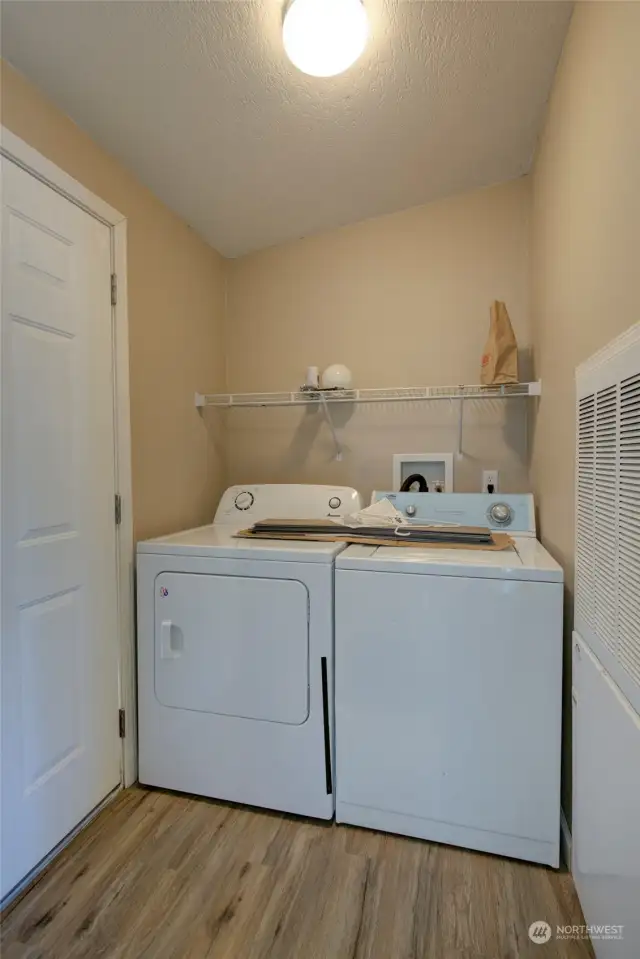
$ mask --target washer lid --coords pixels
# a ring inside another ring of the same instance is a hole
[[[234,538],[233,531],[227,525],[213,524],[150,540],[142,541],[137,544],[138,554],[154,554],[209,557],[214,558],[251,559],[298,562],[331,563],[336,555],[344,549],[345,544],[341,542],[311,542],[280,540],[254,540]]]
[[[515,547],[500,551],[406,547],[380,547],[353,545],[347,548],[336,560],[336,568],[382,572],[399,572],[449,576],[544,582],[563,582],[564,576],[562,568],[536,539],[528,537],[514,537]]]

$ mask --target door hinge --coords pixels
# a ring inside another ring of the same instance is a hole
[[[122,517],[122,498],[120,494],[115,494],[115,503],[114,507],[115,517],[115,523],[118,527],[121,523]]]
[[[117,276],[114,272],[111,275],[111,283],[110,287],[111,293],[111,305],[114,306],[117,304]]]
[[[126,729],[125,710],[120,708],[118,717],[119,725],[119,738],[125,738],[126,733]]]

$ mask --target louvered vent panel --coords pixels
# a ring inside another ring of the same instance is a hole
[[[594,501],[595,479],[595,396],[591,395],[582,398],[579,403],[578,426],[577,478],[576,559],[576,604],[582,616],[591,623],[595,618],[594,589]]]
[[[639,684],[640,682],[640,373],[622,381],[620,388],[620,440],[619,507],[618,536],[619,549],[619,657],[622,664]]]
[[[637,324],[577,369],[578,405],[577,416],[576,487],[576,627],[598,640],[613,658],[605,666],[625,689],[633,702],[640,703],[640,324]]]
[[[618,636],[617,611],[617,456],[618,432],[618,386],[612,386],[596,394],[595,446],[595,498],[594,511],[595,545],[594,554],[595,563],[594,590],[595,624],[597,632],[611,651],[616,653]]]

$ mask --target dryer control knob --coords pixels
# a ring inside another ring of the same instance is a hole
[[[336,496],[330,498],[328,504],[331,510],[336,510],[343,504],[340,498]]]
[[[489,521],[498,526],[508,526],[512,522],[513,516],[511,508],[506,503],[495,503],[490,506],[487,515]]]
[[[405,507],[405,512],[407,516],[411,517],[415,516],[416,512],[416,508],[414,504],[410,504]]]
[[[254,499],[253,494],[248,491],[243,491],[238,494],[234,500],[236,509],[244,511],[249,509],[253,505]]]

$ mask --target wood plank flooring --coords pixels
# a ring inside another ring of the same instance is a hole
[[[585,959],[594,955],[586,942],[552,941],[543,946],[531,943],[526,932],[535,919],[555,924],[579,924],[583,921],[570,874],[518,862],[409,839],[221,804],[192,797],[135,787],[124,791],[50,866],[42,878],[3,919],[2,959],[522,959]]]

